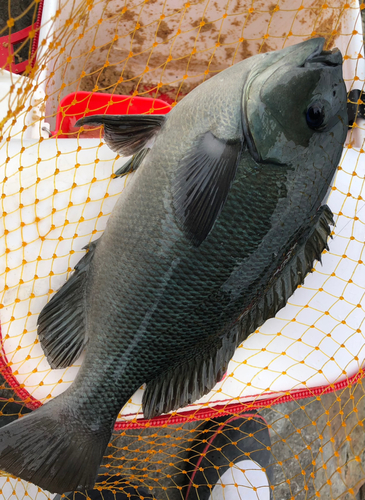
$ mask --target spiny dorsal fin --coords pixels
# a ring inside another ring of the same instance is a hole
[[[49,363],[52,368],[63,368],[72,365],[80,355],[88,340],[85,329],[84,295],[86,287],[86,280],[91,260],[92,260],[97,242],[92,242],[84,248],[89,250],[87,254],[81,259],[75,267],[75,272],[46,305],[42,310],[38,318],[38,335],[43,350]]]
[[[143,161],[146,156],[150,150],[150,148],[145,148],[141,150],[131,158],[121,167],[115,172],[114,176],[116,177],[120,177],[128,173],[136,171]]]
[[[180,161],[177,174],[172,187],[173,200],[176,216],[183,230],[195,246],[198,246],[206,239],[222,209],[234,179],[242,148],[241,140],[226,141],[218,138],[211,132],[207,132],[199,137],[194,147]]]
[[[148,383],[143,396],[142,405],[145,418],[150,418],[187,406],[209,392],[223,376],[238,344],[239,329],[235,326],[225,335],[215,339],[207,341],[200,346],[195,347],[193,352],[177,365],[166,371]]]
[[[76,122],[75,126],[80,127],[84,125],[104,125],[104,140],[110,149],[124,156],[134,155],[144,148],[149,141],[160,131],[160,129],[167,119],[166,115],[95,115],[82,118]]]

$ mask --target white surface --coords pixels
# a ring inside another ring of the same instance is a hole
[[[16,113],[16,120],[13,116],[5,122],[2,132],[3,140],[10,137],[14,140],[20,140],[21,137],[25,139],[43,137],[48,137],[48,134],[45,135],[42,130],[44,123],[43,115],[44,117],[44,90],[39,87],[32,92],[24,90],[28,87],[32,88],[32,80],[23,76],[14,74],[6,70],[2,69],[0,72],[0,116],[3,121],[7,116],[8,110],[15,111],[17,107],[22,106],[22,110]],[[10,86],[14,86],[13,92],[9,93]],[[31,108],[29,112],[27,108]]]
[[[258,464],[251,460],[243,460],[238,462],[231,468],[224,472],[219,481],[213,489],[209,500],[270,500],[270,494],[269,483],[266,474]]]
[[[20,479],[14,478],[7,476],[0,476],[0,484],[1,498],[4,500],[17,500],[26,498],[34,500],[49,500],[55,497],[57,495],[42,490],[33,484],[27,482]]]
[[[117,170],[125,160],[115,160],[115,155],[97,139],[49,139],[41,143],[24,138],[20,139],[13,138],[0,145],[0,178],[8,177],[2,185],[1,211],[8,213],[0,221],[5,227],[0,229],[0,279],[5,280],[0,285],[0,302],[5,305],[0,314],[5,353],[18,380],[36,398],[43,402],[65,390],[73,380],[82,359],[74,366],[65,370],[50,370],[36,336],[37,314],[66,279],[68,274],[84,253],[81,249],[86,243],[100,236],[110,213],[125,183],[125,179],[111,179],[111,173]],[[330,252],[323,255],[323,266],[317,263],[315,269],[275,318],[267,322],[238,348],[228,368],[228,376],[207,396],[188,409],[201,407],[216,403],[266,397],[270,393],[329,384],[355,374],[364,362],[365,265],[358,261],[364,261],[365,221],[364,198],[365,154],[359,152],[364,146],[364,121],[361,128],[349,137],[352,147],[345,149],[328,203],[335,215],[334,239],[330,243]],[[347,59],[344,63],[344,74],[348,88],[352,88],[355,74],[359,77],[355,84],[360,89],[364,78],[364,59],[357,59],[362,43],[358,9],[350,8],[345,18],[348,26],[342,25],[341,32],[347,33],[336,40],[341,50],[357,60]],[[142,394],[140,389],[122,411],[131,418],[139,412]],[[55,74],[54,89],[70,73],[63,67],[63,75]],[[359,34],[351,35],[355,21]],[[50,61],[49,72],[54,67]]]

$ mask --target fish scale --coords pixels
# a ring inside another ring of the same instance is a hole
[[[65,392],[34,412],[0,430],[0,468],[32,482],[52,492],[62,492],[92,487],[118,413],[142,384],[146,384],[142,404],[145,419],[186,406],[208,393],[222,376],[239,343],[283,306],[326,247],[333,215],[325,204],[325,197],[339,161],[347,129],[346,91],[342,76],[342,57],[338,51],[323,52],[324,39],[313,39],[276,52],[259,55],[237,64],[210,79],[190,93],[167,115],[84,117],[77,125],[104,124],[105,142],[120,155],[135,155],[134,159],[117,172],[122,176],[128,167],[135,172],[116,204],[101,238],[89,245],[88,252],[75,267],[75,272],[39,314],[38,335],[47,358],[53,368],[70,366],[85,348],[85,357],[75,380]]]

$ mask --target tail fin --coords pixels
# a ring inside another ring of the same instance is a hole
[[[77,410],[72,410],[70,406],[61,404],[63,399],[61,395],[35,411],[11,423],[0,429],[0,469],[33,483],[40,487],[53,493],[60,493],[93,487],[96,479],[99,466],[111,435],[112,426],[101,429],[91,429],[77,419]]]

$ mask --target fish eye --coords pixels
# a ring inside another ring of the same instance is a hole
[[[308,126],[312,129],[318,129],[321,127],[325,120],[325,107],[323,103],[318,101],[313,103],[308,107],[306,114],[306,119]]]

